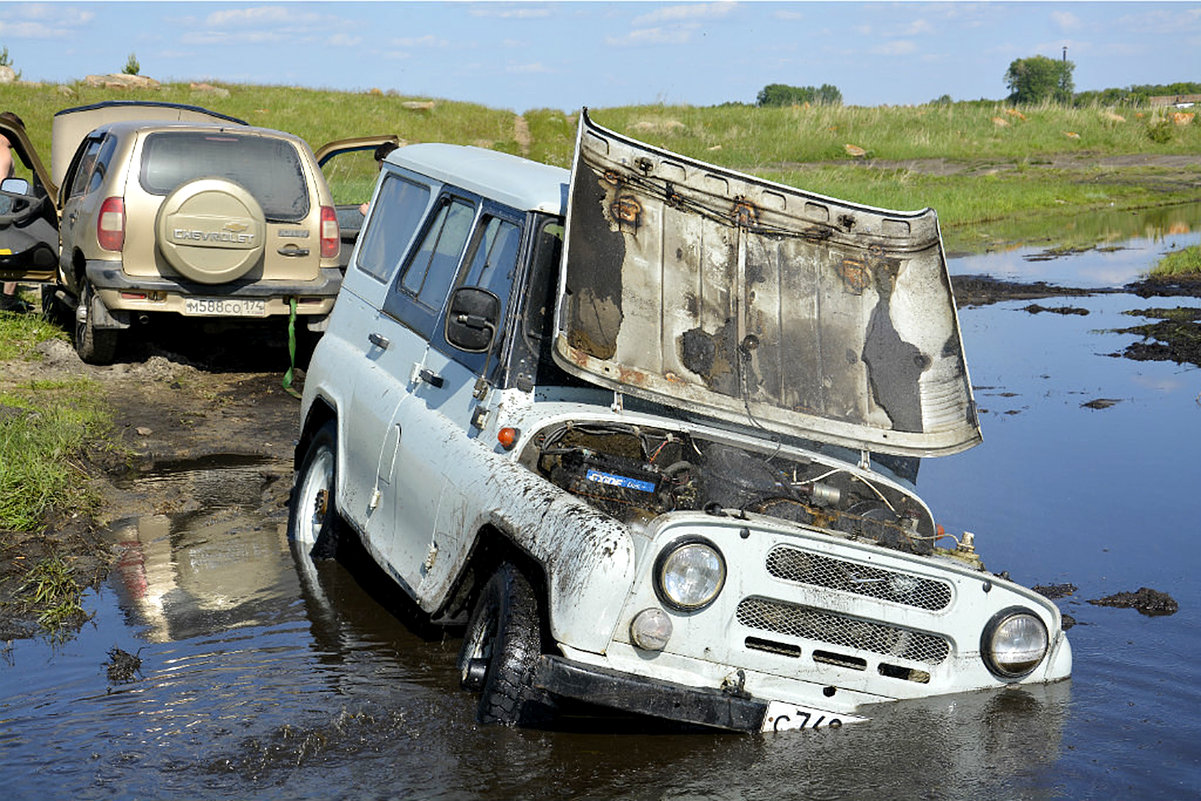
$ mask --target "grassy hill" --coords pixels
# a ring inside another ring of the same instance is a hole
[[[1020,109],[980,101],[900,107],[837,106],[762,108],[734,104],[717,107],[634,106],[591,110],[598,123],[657,146],[795,186],[859,202],[895,209],[937,208],[944,228],[1099,208],[1133,208],[1201,200],[1201,115],[1133,107],[1066,108],[1052,105]],[[149,99],[200,105],[261,125],[294,132],[316,147],[330,139],[393,132],[408,142],[436,141],[478,145],[567,167],[574,143],[575,118],[554,110],[530,111],[520,118],[507,111],[446,100],[277,86],[227,85],[199,89],[186,84],[165,84],[156,89],[126,90],[73,85],[18,84],[0,87],[0,107],[20,113],[44,156],[48,153],[52,111],[112,99]]]

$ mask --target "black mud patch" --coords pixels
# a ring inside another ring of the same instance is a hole
[[[1036,585],[1031,589],[1050,600],[1057,600],[1074,594],[1078,589],[1076,585],[1069,583],[1060,583],[1062,584],[1042,585]]]
[[[105,663],[108,680],[114,683],[126,683],[135,681],[139,677],[142,661],[138,654],[131,654],[117,647],[108,650],[109,662]]]
[[[1031,314],[1052,313],[1063,315],[1072,315],[1087,316],[1090,312],[1085,308],[1067,306],[1055,307],[1048,307],[1037,304],[1030,304],[1021,310]]]
[[[951,280],[957,307],[966,307],[988,305],[999,302],[1018,300],[1035,300],[1053,297],[1076,296],[1083,296],[1114,291],[1057,286],[1043,281],[1029,283],[1008,281],[984,275],[972,275],[968,276],[952,276]]]
[[[1119,399],[1097,398],[1081,404],[1081,408],[1086,408],[1098,410],[1109,408],[1121,402]]]
[[[1178,610],[1178,603],[1166,593],[1144,587],[1133,593],[1129,592],[1121,592],[1099,599],[1090,599],[1088,603],[1099,606],[1122,608],[1132,608],[1147,616],[1163,616],[1175,614]]]
[[[1201,308],[1191,307],[1155,308],[1125,311],[1126,315],[1145,318],[1152,321],[1137,326],[1113,330],[1113,333],[1141,336],[1142,340],[1129,345],[1117,355],[1136,361],[1164,361],[1201,366]]]

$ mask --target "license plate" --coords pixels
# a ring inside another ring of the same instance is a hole
[[[207,316],[260,317],[266,316],[266,301],[261,299],[223,298],[185,298],[184,315]]]
[[[777,701],[771,701],[768,706],[761,729],[766,732],[778,732],[805,729],[828,728],[839,728],[844,725],[866,721],[868,718],[804,707]]]

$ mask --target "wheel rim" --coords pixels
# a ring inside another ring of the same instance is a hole
[[[334,456],[328,448],[322,448],[312,458],[305,473],[296,502],[297,506],[295,538],[299,542],[306,545],[314,545],[330,513],[334,470]]]
[[[477,624],[468,631],[463,651],[464,657],[460,666],[462,688],[477,691],[483,690],[489,664],[492,658],[498,625],[496,609],[490,606],[480,618]]]

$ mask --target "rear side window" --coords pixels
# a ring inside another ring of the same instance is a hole
[[[224,178],[245,188],[257,199],[268,221],[297,222],[307,216],[310,206],[309,191],[297,149],[285,140],[227,132],[169,131],[149,134],[143,149],[140,180],[144,189],[151,194],[166,195],[182,184],[204,177]]]
[[[387,281],[401,261],[427,209],[431,192],[429,187],[392,175],[386,175],[382,184],[362,239],[357,259],[359,268],[380,281]]]

